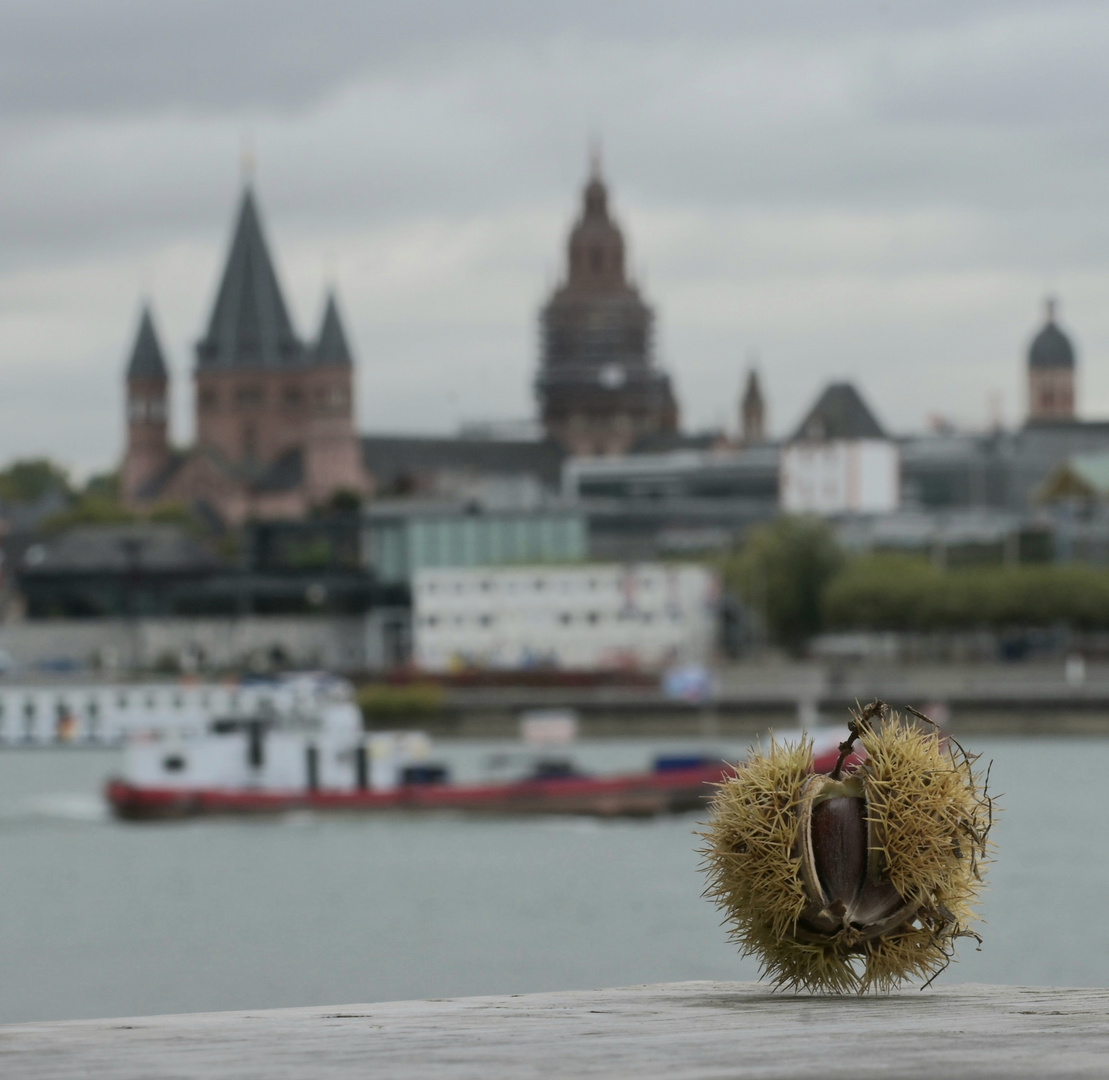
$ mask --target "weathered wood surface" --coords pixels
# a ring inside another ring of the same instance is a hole
[[[866,998],[815,998],[773,994],[755,984],[690,982],[593,991],[118,1019],[0,1026],[0,1076],[30,1080],[97,1077],[106,1080],[282,1080],[293,1077],[332,1080],[367,1077],[442,1080],[558,1077],[687,1080],[766,1078],[995,1078],[1102,1077],[1109,1075],[1109,990],[959,985]]]

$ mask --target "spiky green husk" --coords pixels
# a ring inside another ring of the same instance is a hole
[[[903,924],[877,938],[848,927],[831,938],[808,933],[797,924],[808,902],[801,878],[799,851],[801,791],[813,761],[811,740],[790,747],[772,740],[768,751],[757,750],[719,787],[712,804],[712,817],[702,850],[709,879],[706,895],[723,911],[729,936],[743,954],[758,957],[762,974],[778,988],[837,993],[889,990],[907,980],[931,979],[950,962],[954,940],[967,935],[986,854],[991,806],[971,759],[957,747],[947,748],[935,734],[892,717],[876,728],[856,717],[867,758],[855,775],[863,779],[867,792],[872,872],[891,882],[905,899],[920,906]]]
[[[871,829],[871,856],[883,875],[905,899],[921,905],[912,923],[879,941],[867,957],[863,988],[886,990],[907,979],[932,978],[950,962],[956,939],[976,935],[968,928],[976,918],[975,904],[982,885],[981,870],[988,857],[988,835],[992,822],[992,802],[986,794],[984,780],[974,769],[975,759],[954,742],[945,743],[934,730],[926,730],[893,714],[879,728],[864,726],[859,737],[868,755],[857,773],[864,778]]]

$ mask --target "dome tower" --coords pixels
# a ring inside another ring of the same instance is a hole
[[[653,313],[627,276],[624,235],[609,213],[608,192],[602,176],[596,156],[584,191],[581,212],[568,238],[566,277],[541,312],[542,359],[536,386],[545,431],[574,455],[623,454],[642,436],[677,429],[677,409],[668,376],[654,366],[652,352]]]
[[[1033,339],[1028,351],[1028,356],[1029,422],[1046,421],[1067,421],[1075,419],[1075,351],[1069,338],[1056,324],[1056,301],[1050,297],[1045,304],[1045,324]]]

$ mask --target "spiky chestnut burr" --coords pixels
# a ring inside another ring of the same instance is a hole
[[[976,758],[951,739],[944,739],[924,714],[906,710],[926,726],[905,720],[878,701],[854,713],[832,774],[812,774],[812,740],[756,751],[718,786],[702,851],[709,880],[706,894],[723,911],[730,936],[744,954],[758,957],[763,975],[779,988],[841,993],[889,990],[907,980],[932,981],[951,961],[959,937],[981,938],[971,929],[994,810],[985,778],[975,770]],[[851,756],[857,740],[863,752]]]

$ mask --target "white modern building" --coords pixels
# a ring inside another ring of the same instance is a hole
[[[823,515],[856,514],[884,514],[896,510],[899,502],[899,457],[897,445],[887,440],[850,439],[811,443],[793,443],[782,449],[780,470],[780,503],[782,510],[791,513],[813,513]]]
[[[416,573],[413,596],[415,662],[426,671],[446,671],[471,666],[509,669],[540,666],[567,669],[657,669],[677,663],[704,662],[711,657],[715,641],[718,582],[709,569],[693,564],[594,565],[566,567],[526,566],[507,568],[424,569]]]
[[[888,439],[854,387],[846,382],[828,386],[801,425],[795,437],[782,448],[779,463],[779,506],[786,513],[811,513],[829,516],[849,514],[886,514],[898,509],[900,501],[900,454],[897,444]]]

